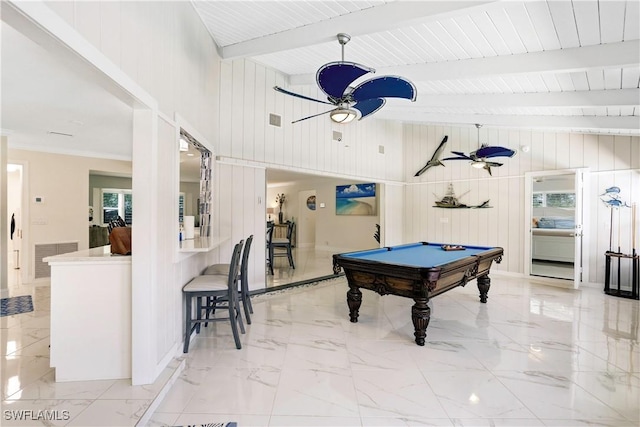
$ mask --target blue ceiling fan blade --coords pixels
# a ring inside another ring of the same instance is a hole
[[[474,161],[474,159],[464,156],[466,157],[450,157],[441,159],[444,161],[451,160],[459,160]]]
[[[278,86],[274,86],[274,90],[275,90],[282,93],[300,98],[307,100],[313,101],[329,105],[335,105],[333,104],[325,101],[319,100],[302,95],[286,90]]]
[[[318,85],[324,93],[331,97],[338,99],[343,97],[347,88],[353,81],[366,74],[375,71],[374,69],[352,62],[339,61],[325,64],[317,71],[316,80]]]
[[[299,119],[291,122],[292,124],[312,118],[322,115],[327,114],[335,110],[336,109],[332,109],[324,112],[313,115]]]
[[[372,99],[369,99],[357,102],[352,108],[359,110],[361,114],[360,120],[365,117],[369,115],[374,113],[384,106],[386,102],[386,100],[382,98],[376,98]]]
[[[415,102],[417,92],[413,83],[401,77],[393,76],[383,76],[370,79],[362,83],[355,88],[351,94],[354,100],[358,102],[368,99],[377,98],[386,98],[388,97],[408,99]]]
[[[496,146],[483,146],[475,152],[476,157],[480,158],[503,157],[512,157],[515,153],[515,151],[504,147]]]
[[[459,157],[452,157],[441,159],[444,160],[469,160],[473,161],[474,159],[461,152],[453,151],[451,152]]]

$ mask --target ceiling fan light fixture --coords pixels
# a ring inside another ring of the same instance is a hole
[[[332,121],[336,123],[343,124],[349,123],[354,120],[358,116],[355,110],[348,108],[338,108],[330,112],[330,117]]]
[[[480,169],[484,168],[486,165],[486,163],[482,161],[476,161],[478,162],[473,162],[472,161],[471,166],[475,168]]]

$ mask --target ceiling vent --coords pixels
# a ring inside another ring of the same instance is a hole
[[[282,117],[279,115],[272,113],[270,113],[269,116],[269,124],[276,127],[281,127]]]
[[[384,154],[385,147],[383,145],[379,145],[378,150],[380,154]]]

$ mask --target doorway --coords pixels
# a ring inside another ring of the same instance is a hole
[[[566,281],[563,286],[578,289],[583,277],[587,277],[586,267],[587,243],[583,225],[586,221],[585,183],[588,177],[586,169],[533,172],[525,174],[526,223],[525,248],[525,274],[535,276]]]
[[[7,265],[9,274],[15,273],[14,276],[18,279],[28,272],[22,266],[28,265],[26,255],[23,246],[25,226],[27,225],[27,217],[24,206],[24,181],[25,173],[23,164],[11,163],[7,163],[7,214],[9,221],[9,226],[7,236]],[[21,282],[25,281],[23,277]]]

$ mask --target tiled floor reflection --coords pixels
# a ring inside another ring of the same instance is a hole
[[[242,338],[243,348],[236,351],[227,322],[212,324],[195,338],[184,360],[186,367],[153,414],[148,425],[167,426],[235,421],[240,426],[583,426],[637,426],[640,421],[640,397],[639,302],[605,295],[598,289],[586,287],[578,291],[556,288],[526,280],[493,274],[488,304],[479,303],[475,282],[434,298],[425,347],[415,346],[410,312],[412,301],[394,296],[380,296],[364,289],[359,323],[349,323],[344,277],[253,298],[253,321]],[[154,385],[133,388],[125,381],[54,383],[54,370],[49,367],[49,287],[20,286],[17,290],[34,296],[35,312],[0,318],[2,337],[2,425],[135,426],[170,375],[171,369]],[[21,410],[69,411],[69,420],[8,421],[4,411]]]
[[[237,421],[242,426],[396,426],[419,425],[450,426],[577,426],[582,425],[637,426],[640,420],[640,351],[638,347],[639,302],[604,295],[600,289],[564,290],[525,280],[494,276],[488,304],[480,304],[474,283],[432,299],[432,313],[425,347],[414,345],[410,315],[411,300],[364,291],[359,323],[349,323],[345,297],[347,286],[344,278],[329,280],[317,285],[254,298],[255,315],[243,338],[243,350],[234,349],[230,332],[220,323],[198,335],[186,359],[187,368],[151,419],[154,425],[184,425],[191,423]]]
[[[293,248],[293,255],[295,268],[291,268],[286,257],[276,257],[274,261],[274,274],[272,275],[267,271],[266,276],[267,280],[266,287],[272,287],[303,281],[333,274],[332,262],[332,256],[336,251],[317,250],[313,248]]]
[[[9,296],[32,295],[35,311],[0,318],[0,339],[2,355],[0,374],[2,389],[2,409],[0,426],[93,426],[98,425],[115,427],[136,425],[180,364],[179,360],[172,361],[153,385],[131,386],[129,380],[114,380],[55,383],[55,369],[50,367],[49,337],[50,333],[50,285],[48,281],[40,281],[35,285],[21,285],[19,271],[11,269],[9,273]]]

